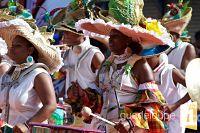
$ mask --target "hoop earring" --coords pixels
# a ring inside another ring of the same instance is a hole
[[[29,63],[34,63],[34,60],[32,56],[28,56],[26,59],[26,62]]]

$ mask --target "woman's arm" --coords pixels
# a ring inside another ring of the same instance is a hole
[[[173,112],[183,104],[190,100],[190,97],[188,93],[184,96],[184,97],[180,99],[175,103],[171,105],[167,105],[166,110],[165,112],[168,113],[172,113]]]
[[[106,57],[102,56],[104,55],[98,52],[96,53],[95,53],[92,60],[91,67],[93,72],[96,72],[97,69],[98,71],[100,67],[105,58]]]
[[[140,85],[141,84],[148,82],[154,81],[153,73],[151,68],[145,59],[142,59],[138,61],[135,63],[134,72],[133,70],[133,75],[136,75],[137,77],[137,79]]]
[[[29,132],[28,131],[29,127],[28,123],[31,122],[35,122],[40,123],[48,119],[53,112],[56,108],[56,99],[54,90],[53,86],[52,81],[49,75],[45,73],[40,73],[42,74],[37,75],[34,82],[34,88],[36,91],[43,105],[43,107],[32,117],[26,122],[23,124],[24,123],[19,123],[13,127],[13,131],[19,133]]]
[[[193,45],[188,45],[186,48],[185,52],[183,56],[183,58],[181,64],[181,69],[184,69],[186,72],[186,68],[188,64],[192,59],[196,58],[196,53],[195,49]]]
[[[142,60],[137,61],[134,66],[133,69],[133,73],[132,73],[135,78],[137,78],[138,83],[139,85],[148,83],[153,84],[155,83],[151,81],[154,81],[153,73],[151,68],[145,59],[140,59]],[[126,133],[130,132],[126,129],[134,130],[138,130],[136,129],[131,125],[135,125],[130,123],[135,123],[131,121],[133,120],[129,120],[128,122],[128,119],[124,121],[115,125],[115,128],[121,133]],[[132,108],[131,105],[128,107],[130,109],[137,110],[137,106],[134,105],[138,104],[138,101],[136,103],[135,101]],[[146,130],[141,128],[140,128],[138,132],[146,132]],[[150,86],[151,89],[155,89],[155,88],[151,88],[152,87],[154,86],[157,89],[157,85],[155,84],[156,85],[150,85]],[[145,88],[143,89],[147,89],[149,88]],[[139,100],[140,96],[137,100]],[[137,126],[134,127],[138,128]],[[139,92],[138,94],[140,95]],[[139,87],[138,89],[140,89]],[[137,99],[137,96],[136,97]],[[128,126],[125,126],[126,125]]]
[[[184,97],[180,99],[175,103],[171,105],[168,105],[167,108],[166,112],[168,113],[172,113],[174,111],[180,106],[190,100],[190,97],[188,93],[184,96]],[[179,83],[186,87],[185,77],[184,76],[178,69],[173,69],[172,74],[174,84],[177,85],[177,83]]]
[[[53,86],[52,81],[49,75],[45,73],[42,73],[37,76],[36,77],[34,83],[34,88],[36,91],[43,105],[43,106],[33,117],[28,120],[28,122],[39,122],[39,123],[44,121],[47,120],[56,108],[56,99],[54,90]]]
[[[0,75],[2,75],[8,71],[10,67],[8,64],[0,64]]]
[[[173,81],[176,86],[177,84],[178,83],[179,83],[186,87],[185,76],[177,69],[173,69],[172,74]]]

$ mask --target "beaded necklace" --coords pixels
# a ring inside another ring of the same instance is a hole
[[[30,63],[26,63],[20,64],[15,64],[13,65],[15,68],[11,76],[11,78],[14,82],[14,80],[18,79],[21,73],[21,71],[31,66],[31,64],[32,66],[34,62]]]

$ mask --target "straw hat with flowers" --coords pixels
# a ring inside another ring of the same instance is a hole
[[[189,1],[184,4],[183,4],[181,0],[178,4],[171,3],[173,4],[167,6],[171,7],[170,8],[170,10],[163,16],[162,20],[162,24],[171,32],[178,33],[176,34],[182,35],[183,32],[187,26],[191,19],[192,15],[192,8],[190,7],[188,7]]]
[[[143,1],[137,1],[133,0],[129,1],[125,1],[117,0],[118,1],[111,0],[109,4],[109,11],[106,12],[101,10],[97,12],[98,19],[92,20],[94,19],[85,19],[79,20],[76,24],[76,29],[79,31],[83,31],[85,35],[94,36],[99,36],[103,38],[109,38],[110,31],[113,29],[117,29],[118,30],[127,36],[133,38],[131,39],[138,42],[142,45],[143,49],[150,50],[152,55],[157,54],[160,52],[163,52],[163,50],[167,50],[170,46],[174,48],[174,43],[171,39],[170,35],[167,31],[166,28],[161,25],[160,22],[154,19],[147,19],[143,16],[143,12],[142,12],[144,4]],[[168,46],[161,46],[157,47],[157,45],[170,45]],[[124,20],[123,17],[127,17]],[[154,50],[150,49],[153,48]],[[113,8],[116,7],[118,8]]]

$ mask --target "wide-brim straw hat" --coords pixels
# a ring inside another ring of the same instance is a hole
[[[79,20],[85,18],[86,18],[84,6],[83,8],[83,5],[79,5],[81,6],[78,8],[73,7],[72,3],[70,3],[67,7],[63,9],[55,15],[52,19],[52,24],[55,25],[55,29],[59,31],[68,31],[79,35],[83,35],[84,34],[80,31],[81,32],[76,31],[75,27],[75,23]],[[74,8],[76,9],[73,9]]]
[[[111,22],[107,22],[107,24],[104,20],[100,19],[93,20],[91,19],[81,19],[83,20],[79,20],[76,24],[76,28],[79,32],[81,30],[83,31],[85,35],[94,36],[101,36],[109,37],[110,33],[110,32],[112,29],[116,29],[118,30],[125,35],[132,38],[133,40],[137,41],[142,45],[144,49],[149,48],[151,48],[157,45],[168,45],[172,47],[174,47],[174,43],[171,39],[170,35],[164,27],[162,27],[163,34],[162,35],[158,35],[156,32],[147,30],[139,26],[135,26],[120,24],[114,24]]]
[[[39,31],[46,40],[48,43],[52,43],[54,40],[53,35],[54,37],[54,32],[47,32],[47,26],[41,26],[43,27],[39,27]]]
[[[190,97],[193,101],[196,101],[198,105],[198,109],[200,109],[200,77],[199,79],[200,71],[200,60],[199,58],[195,58],[197,59],[193,59],[192,62],[191,60],[186,69],[186,74],[185,76],[187,89]]]
[[[0,9],[0,21],[6,21],[11,20],[16,18],[16,16],[9,15],[10,12],[8,8],[4,8]]]
[[[164,17],[162,23],[170,32],[174,32],[179,34],[180,36],[184,30],[187,26],[191,19],[192,15],[192,8],[190,7],[188,7],[185,11],[180,19],[176,19],[172,20],[164,21]]]
[[[86,18],[85,11],[83,8],[80,8],[73,11],[70,11],[69,7],[62,9],[52,20],[52,24],[56,24],[54,26],[57,31],[62,31],[60,32],[66,31],[71,32],[75,34],[82,35],[82,36],[84,35],[82,31],[77,31],[75,27],[75,24],[78,20]],[[103,37],[99,36],[89,36],[89,37],[99,41],[100,42],[105,45],[108,46],[108,38]],[[91,13],[92,18],[95,18],[95,15],[94,11],[89,12]],[[101,17],[104,17],[102,14]]]
[[[26,39],[34,46],[38,53],[38,59],[37,61],[45,64],[49,68],[50,72],[51,73],[59,69],[63,63],[62,64],[62,60],[60,50],[54,47],[48,43],[47,42],[46,40],[39,32],[32,29],[34,31],[30,31],[31,29],[30,27],[29,30],[26,26],[22,25],[3,25],[2,21],[1,23],[0,21],[0,37],[2,37],[5,41],[7,43],[8,47],[11,47],[12,45],[13,40],[16,36],[20,36],[25,38]]]
[[[54,26],[57,31],[62,31],[62,32],[66,31],[71,32],[75,34],[82,35],[84,35],[82,31],[75,31],[77,30],[73,27],[66,24],[66,22],[61,22],[59,23]]]

